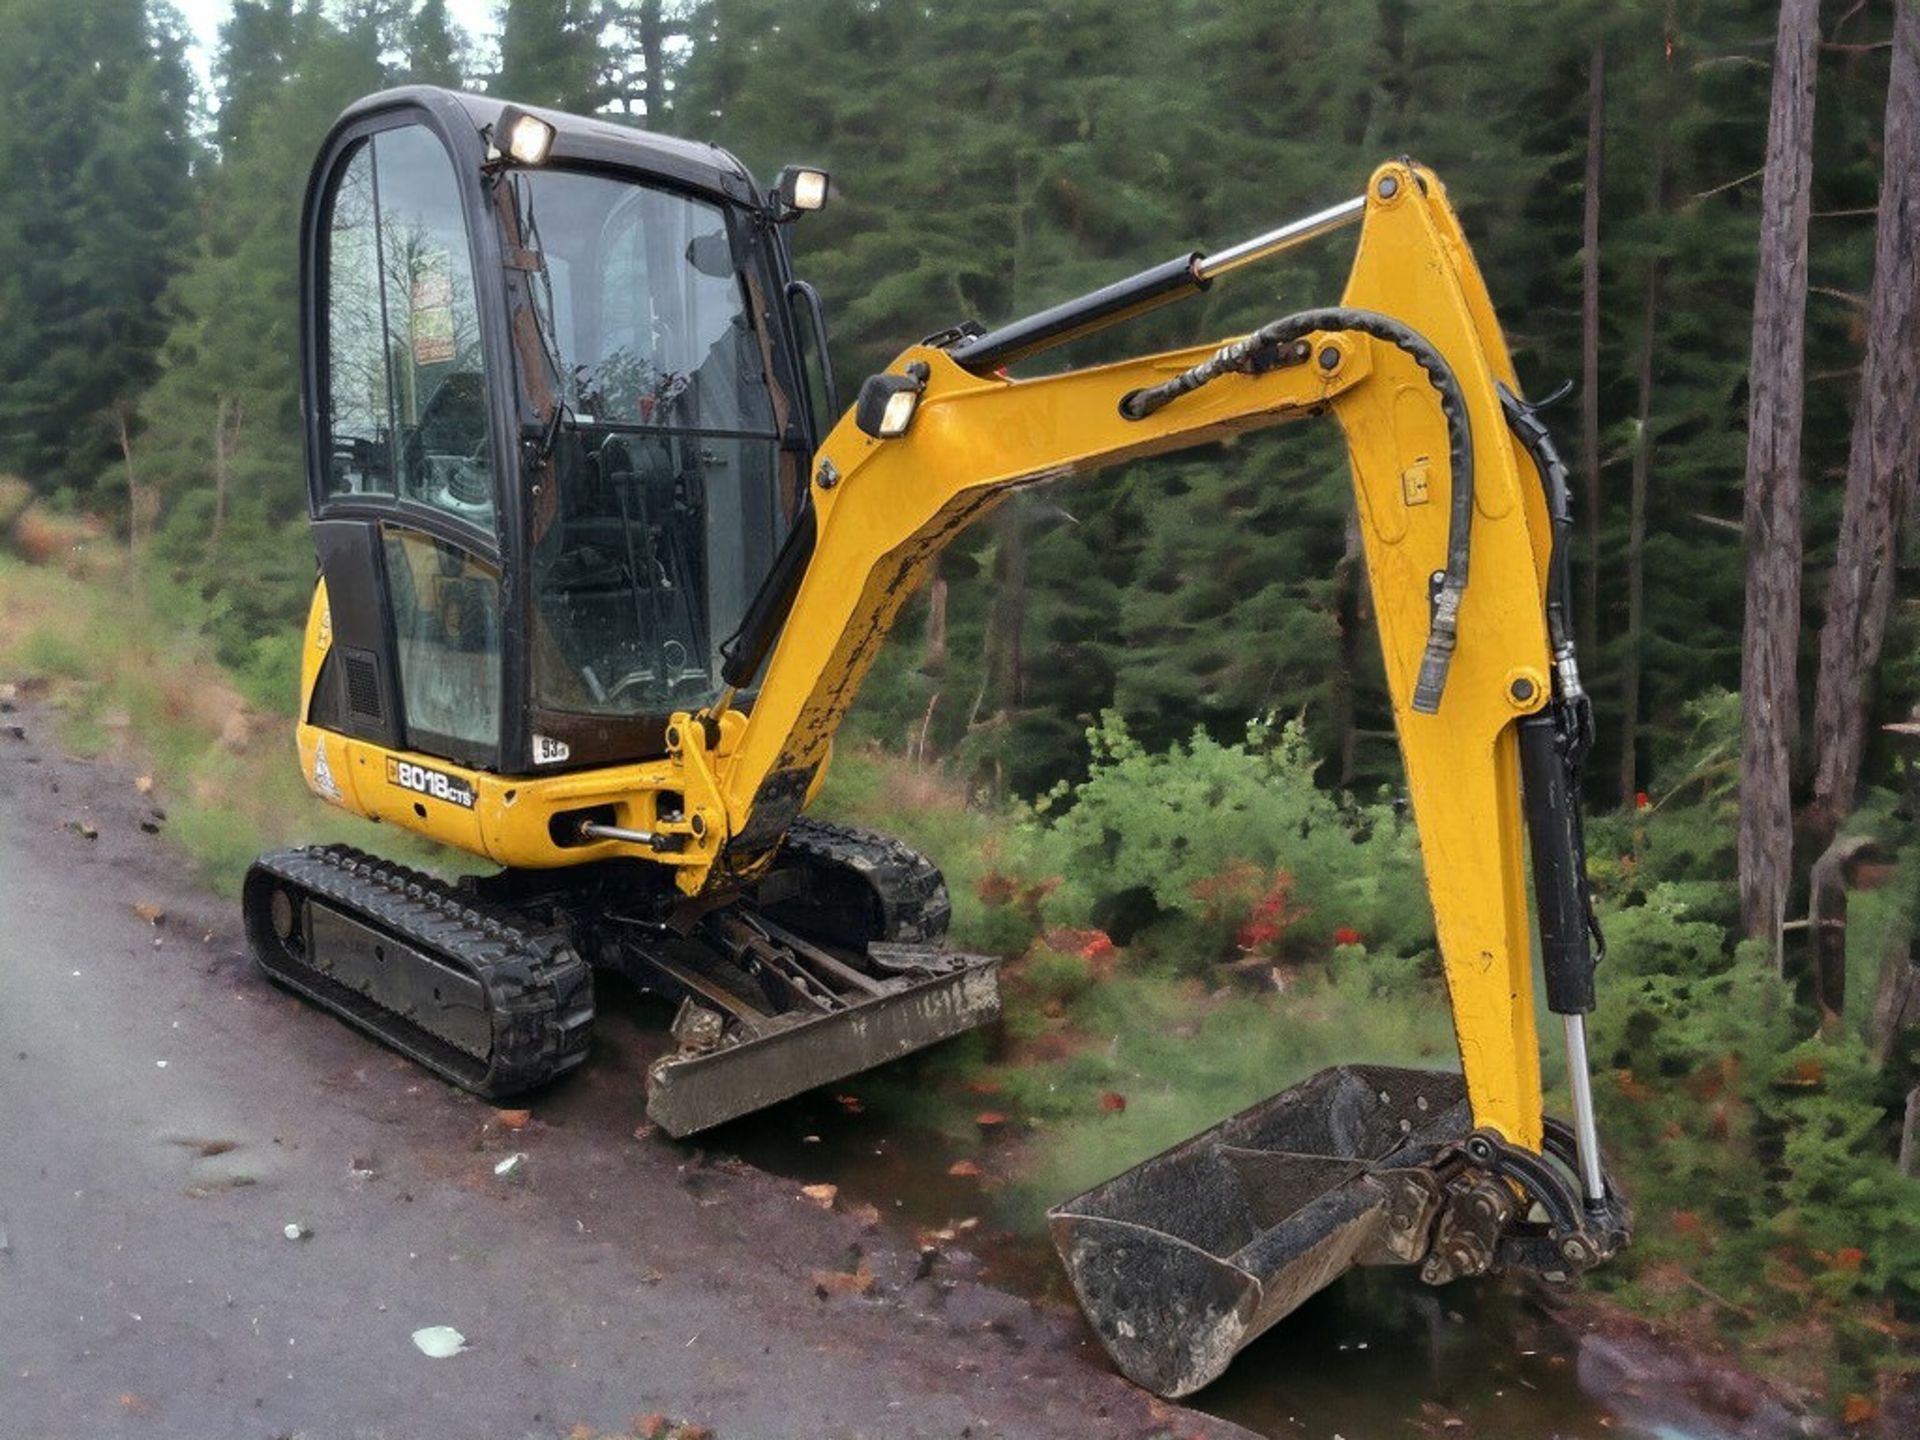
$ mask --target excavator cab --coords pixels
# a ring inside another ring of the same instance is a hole
[[[336,605],[334,666],[354,672],[350,683],[322,683],[320,719],[359,736],[504,773],[544,773],[660,757],[669,716],[710,704],[719,693],[720,645],[735,631],[791,526],[824,417],[814,415],[805,371],[825,368],[815,330],[797,325],[780,197],[763,195],[724,151],[571,122],[563,137],[540,115],[516,108],[505,119],[548,146],[537,166],[486,156],[481,130],[503,126],[435,90],[393,93],[337,133],[316,174],[308,290],[308,414],[314,530],[330,595],[384,597],[386,605]]]

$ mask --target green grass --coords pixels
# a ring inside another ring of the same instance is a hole
[[[157,607],[139,581],[125,575],[113,586],[84,583],[59,572],[0,556],[0,678],[41,690],[55,717],[56,739],[71,754],[110,759],[153,775],[155,801],[168,813],[167,834],[189,855],[202,879],[222,897],[236,898],[246,868],[260,852],[293,843],[348,842],[430,870],[458,868],[462,858],[404,831],[377,825],[319,801],[306,789],[293,746],[292,694],[285,680],[285,646],[265,647],[260,670],[247,685],[215,662],[210,642],[192,629],[181,629],[176,603]],[[282,697],[278,709],[258,702],[276,692]]]

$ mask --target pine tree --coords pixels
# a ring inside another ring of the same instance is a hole
[[[189,132],[191,96],[178,27],[150,25],[139,0],[18,0],[0,12],[0,126],[13,138],[8,182],[0,196],[0,467],[18,470],[40,489],[86,489],[121,448],[122,421],[150,369],[162,328],[157,304],[174,264],[195,145]],[[50,62],[50,56],[90,56],[92,63]]]
[[[389,78],[360,39],[318,21],[305,29],[299,45],[274,63],[286,63],[293,77],[269,96],[229,102],[255,106],[205,185],[204,222],[167,299],[174,321],[161,353],[161,373],[139,408],[148,429],[147,462],[171,512],[157,550],[184,577],[192,577],[217,602],[224,658],[244,661],[253,641],[297,620],[311,577],[311,558],[304,534],[305,501],[297,385],[297,314],[298,222],[306,175],[326,129],[352,99],[383,86]],[[220,59],[223,73],[238,73],[232,50]]]
[[[421,0],[401,26],[406,80],[458,89],[462,83],[471,43],[465,32],[451,21],[446,0]]]
[[[506,0],[501,10],[500,69],[488,87],[491,92],[519,102],[586,114],[597,110],[607,97],[605,74],[606,62],[599,39],[599,9],[589,0]]]
[[[311,11],[296,0],[235,0],[231,15],[220,27],[220,47],[214,68],[216,99],[215,138],[223,151],[240,141],[259,109],[293,78],[297,54],[315,24]]]

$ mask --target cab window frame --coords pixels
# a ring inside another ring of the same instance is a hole
[[[302,236],[311,256],[301,308],[302,347],[308,379],[302,394],[306,436],[309,513],[314,520],[353,519],[400,524],[457,545],[501,569],[504,599],[513,528],[521,523],[517,477],[517,398],[512,374],[502,375],[498,357],[509,355],[504,298],[501,285],[502,249],[484,184],[482,151],[478,133],[450,123],[435,109],[411,102],[365,116],[330,135],[319,184],[309,190]],[[328,332],[331,264],[331,218],[336,196],[354,159],[377,135],[409,127],[418,127],[438,140],[455,183],[473,276],[487,414],[488,447],[493,489],[493,527],[489,529],[444,508],[398,493],[330,493],[326,481],[330,461],[332,381]]]

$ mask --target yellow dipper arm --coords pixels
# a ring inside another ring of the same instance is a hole
[[[1402,163],[1375,172],[1343,306],[1415,331],[1453,374],[1471,448],[1470,582],[1459,596],[1458,642],[1433,714],[1415,709],[1415,690],[1433,626],[1437,577],[1447,570],[1455,467],[1434,379],[1409,350],[1355,328],[1320,328],[1291,341],[1277,368],[1228,372],[1135,420],[1122,413],[1122,397],[1163,384],[1213,355],[1212,345],[1027,381],[968,373],[943,349],[916,346],[894,362],[894,374],[925,366],[925,384],[909,430],[894,439],[873,439],[844,417],[820,451],[813,481],[816,545],[746,721],[726,715],[711,755],[692,733],[686,762],[708,767],[725,814],[727,863],[737,875],[762,863],[801,806],[865,672],[904,602],[944,544],[1014,490],[1332,409],[1346,432],[1385,664],[1475,1121],[1532,1151],[1541,1148],[1542,1114],[1514,723],[1549,700],[1549,646],[1543,607],[1551,535],[1539,476],[1509,432],[1495,384],[1516,382],[1483,284],[1438,181]],[[690,892],[710,882],[698,863],[678,872]]]

